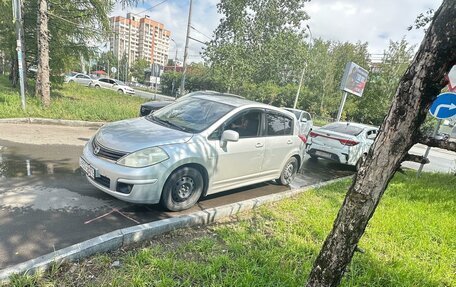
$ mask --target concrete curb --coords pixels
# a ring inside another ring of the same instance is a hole
[[[53,125],[57,125],[75,127],[100,127],[107,123],[105,122],[96,122],[76,120],[49,119],[45,118],[7,118],[5,119],[0,119],[0,123],[23,124],[34,124]]]
[[[49,269],[53,265],[73,261],[87,257],[97,253],[111,251],[133,243],[140,242],[158,235],[181,228],[212,223],[223,218],[235,215],[241,212],[254,209],[265,204],[278,201],[295,196],[308,190],[324,186],[353,177],[352,175],[307,186],[302,188],[256,198],[213,208],[178,217],[161,220],[117,230],[56,251],[22,263],[0,270],[0,282],[7,282],[12,274],[30,274],[43,272]]]

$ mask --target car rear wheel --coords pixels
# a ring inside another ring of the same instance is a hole
[[[277,179],[277,182],[282,185],[289,185],[294,179],[297,173],[298,169],[298,161],[295,157],[291,157],[287,162],[284,167],[281,174],[280,178]]]
[[[98,89],[101,87],[99,85],[95,85],[95,88]]]
[[[173,172],[167,180],[163,189],[160,204],[167,209],[171,211],[179,211],[187,209],[193,206],[198,200],[203,192],[204,184],[203,176],[201,174],[198,170],[190,167],[183,167]]]

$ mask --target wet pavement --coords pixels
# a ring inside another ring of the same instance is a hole
[[[167,212],[157,205],[135,205],[118,200],[92,187],[81,173],[78,166],[78,159],[82,151],[82,146],[58,145],[32,145],[0,141],[0,269],[31,259],[117,229],[189,213],[199,210],[284,191],[290,188],[269,182],[208,196],[191,209],[181,212]],[[353,174],[353,168],[323,160],[316,161],[306,160],[300,173],[292,186],[295,188]]]

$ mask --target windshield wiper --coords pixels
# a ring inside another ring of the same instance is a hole
[[[156,117],[152,115],[151,114],[150,118],[160,123],[162,123],[168,126],[169,127],[173,127],[177,129],[183,131],[188,132],[190,131],[186,128],[178,125],[168,120],[161,119]]]

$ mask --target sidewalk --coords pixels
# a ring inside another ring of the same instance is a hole
[[[94,127],[76,127],[52,125],[30,124],[20,123],[22,124],[0,123],[0,139],[12,142],[27,144],[44,145],[65,145],[84,146],[87,141],[95,134],[98,128]]]

